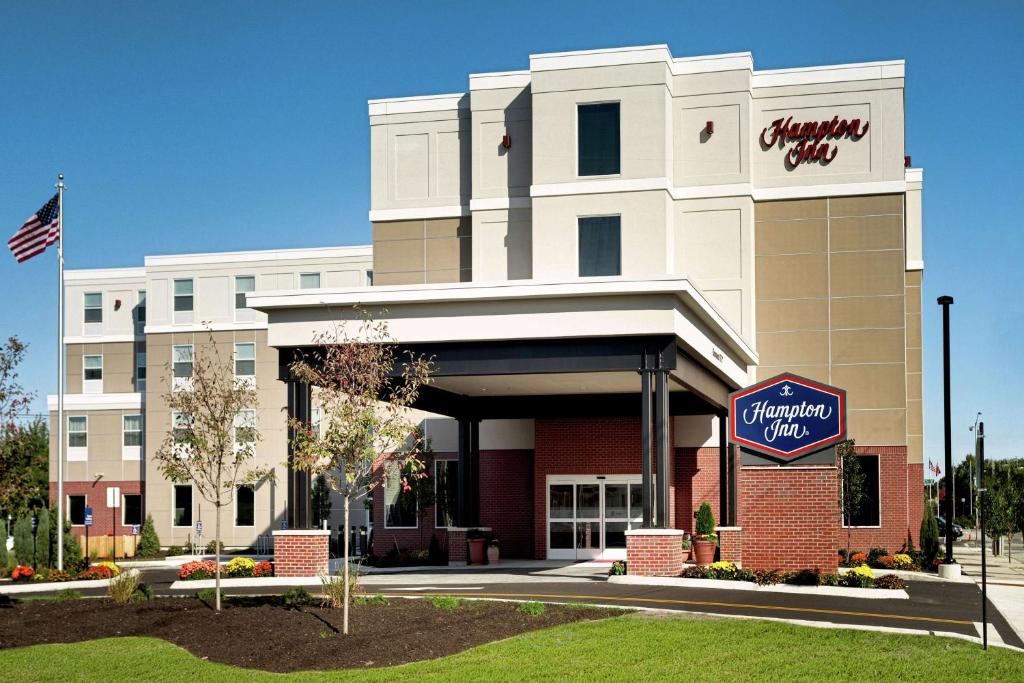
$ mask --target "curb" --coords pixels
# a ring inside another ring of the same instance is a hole
[[[271,577],[255,578],[246,577],[242,578],[221,578],[221,589],[234,588],[277,587],[313,586],[322,587],[320,577]],[[216,579],[203,579],[201,580],[176,580],[170,585],[169,590],[199,590],[216,587]]]
[[[910,597],[905,590],[873,589],[825,586],[797,586],[781,584],[766,586],[760,586],[751,582],[708,579],[696,579],[677,577],[656,577],[622,575],[608,577],[608,582],[620,584],[690,588],[699,588],[770,593],[779,593],[856,598],[861,599],[896,599],[906,600]]]
[[[13,595],[17,594],[47,592],[58,591],[68,589],[83,589],[105,587],[109,584],[110,579],[101,579],[99,580],[81,580],[58,582],[50,582],[44,581],[22,584],[16,584],[0,585],[0,594],[4,594]]]

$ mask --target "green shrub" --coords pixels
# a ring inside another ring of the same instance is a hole
[[[816,586],[821,585],[821,574],[816,570],[808,569],[804,569],[796,572],[790,572],[784,575],[784,582],[787,584],[801,586]]]
[[[609,575],[614,576],[625,575],[627,571],[626,563],[620,560],[615,560],[612,564],[609,570]]]
[[[111,599],[118,604],[127,604],[132,601],[133,596],[140,585],[140,581],[141,575],[139,571],[134,569],[129,569],[110,579],[108,586],[108,592]]]
[[[839,586],[839,576],[836,574],[825,574],[821,576],[821,585],[828,586]]]
[[[322,598],[321,607],[337,608],[343,607],[345,599],[344,593],[345,585],[343,575],[321,575],[320,579],[322,586]],[[354,595],[350,592],[350,598]]]
[[[144,583],[140,583],[131,596],[131,602],[135,603],[147,601],[154,599],[154,592],[152,586]]]
[[[181,546],[173,545],[168,547],[167,552],[167,556],[179,556],[185,554],[184,550]]]
[[[536,617],[543,616],[546,610],[546,606],[543,603],[535,601],[530,601],[519,604],[518,611],[530,617]]]
[[[9,559],[9,556],[7,546],[7,525],[5,520],[0,523],[0,575],[6,576]]]
[[[144,558],[158,555],[160,551],[160,543],[151,514],[147,514],[143,525],[140,534],[136,548],[136,556]]]
[[[35,548],[36,554],[34,567],[39,568],[50,567],[50,513],[46,508],[42,508],[37,512],[38,524],[36,532],[36,541]]]
[[[390,605],[390,601],[386,596],[378,594],[373,595],[362,595],[354,597],[354,603],[361,605],[378,605],[385,606]]]
[[[16,564],[28,566],[33,564],[34,560],[33,551],[33,538],[31,522],[31,517],[27,514],[18,518],[14,526],[14,554],[16,558]]]
[[[921,523],[920,536],[921,551],[926,569],[933,567],[935,560],[938,556],[940,548],[938,526],[932,509],[930,505],[925,505],[925,515]]]
[[[891,589],[893,590],[905,588],[905,582],[899,577],[895,575],[883,575],[873,579],[873,586],[878,589]]]
[[[56,602],[62,602],[78,600],[82,599],[83,597],[82,593],[74,589],[65,589],[56,594],[53,599]]]
[[[217,543],[215,540],[211,540],[205,547],[205,554],[215,554],[217,550]],[[220,553],[223,554],[225,553],[223,542],[221,542],[220,547]]]
[[[753,572],[753,582],[759,585],[775,585],[781,583],[783,579],[783,577],[781,573],[775,570],[757,570]]]
[[[695,524],[695,533],[699,536],[709,536],[714,534],[715,530],[715,519],[709,503],[704,500],[699,507]]]
[[[459,608],[462,601],[460,598],[452,596],[434,596],[430,598],[431,604],[436,608],[448,611],[453,611]]]
[[[872,586],[874,579],[871,577],[851,571],[849,571],[839,577],[838,582],[840,586],[860,588],[867,588]]]
[[[284,593],[282,597],[285,606],[289,609],[297,609],[304,606],[312,605],[315,602],[313,596],[304,587],[295,587]]]
[[[64,524],[63,545],[63,551],[64,567],[67,572],[74,574],[84,569],[88,566],[88,560],[83,557],[82,547],[76,535],[72,532],[72,528],[70,520],[65,520]]]
[[[867,556],[867,565],[874,567],[880,567],[879,560],[882,557],[889,555],[889,553],[885,548],[874,547],[869,549]]]
[[[196,592],[196,598],[208,604],[212,604],[216,599],[216,590],[213,588],[205,588]]]

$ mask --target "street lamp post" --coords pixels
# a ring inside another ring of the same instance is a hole
[[[942,308],[943,320],[943,361],[944,383],[944,424],[946,491],[944,511],[946,516],[946,543],[945,564],[953,564],[953,544],[954,540],[953,525],[953,476],[951,434],[950,363],[950,341],[949,308],[954,302],[953,297],[945,295],[938,297],[937,302]]]

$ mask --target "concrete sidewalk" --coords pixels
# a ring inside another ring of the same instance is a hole
[[[1002,555],[993,557],[990,552],[987,557],[987,595],[990,601],[1007,620],[1018,636],[1024,639],[1024,564],[1015,557],[1011,562],[1004,551]],[[964,574],[968,576],[980,586],[981,580],[981,547],[969,547],[965,545],[955,548],[955,559],[961,564]]]

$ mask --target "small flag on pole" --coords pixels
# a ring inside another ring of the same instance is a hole
[[[59,239],[60,233],[59,217],[60,201],[59,193],[54,196],[34,214],[28,218],[18,231],[8,240],[8,245],[13,255],[19,263],[41,253],[49,246],[55,243]]]

